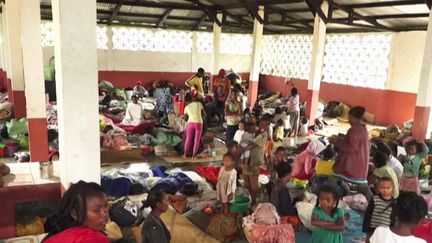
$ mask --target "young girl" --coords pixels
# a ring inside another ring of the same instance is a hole
[[[223,167],[219,170],[218,181],[216,186],[217,196],[217,200],[222,203],[222,213],[227,214],[228,212],[228,204],[234,202],[234,197],[236,189],[237,176],[237,172],[234,168],[234,157],[231,153],[226,153],[223,157]]]
[[[104,230],[109,218],[107,199],[104,189],[99,184],[80,181],[71,185],[62,198],[58,212],[56,215],[49,217],[44,226],[45,230],[48,234],[43,241],[45,243],[70,242],[75,242],[80,243],[89,242],[108,243],[109,239],[101,232]]]
[[[196,90],[192,95],[192,102],[185,107],[184,114],[185,121],[187,122],[186,127],[184,149],[184,157],[192,155],[193,159],[197,156],[201,140],[203,129],[203,123],[205,115],[205,112],[201,102],[198,101],[198,93]],[[189,97],[187,96],[184,100],[188,101]]]
[[[299,130],[300,109],[300,101],[297,88],[293,87],[291,90],[291,95],[288,100],[287,105],[288,106],[287,111],[289,115],[290,124],[291,130],[290,136],[297,136],[298,128]]]
[[[339,198],[336,188],[330,185],[323,185],[320,189],[318,196],[317,204],[313,210],[312,215],[311,224],[317,227],[312,234],[312,243],[320,243],[324,242],[339,243],[343,243],[343,239],[342,232],[344,231],[345,227],[344,213],[343,209],[337,208],[338,204]]]
[[[405,148],[406,148],[407,156],[403,165],[403,173],[400,184],[400,190],[417,192],[415,193],[420,194],[419,177],[418,179],[420,166],[422,161],[429,152],[428,147],[423,143],[420,144],[413,140],[406,143]]]
[[[363,232],[367,234],[366,242],[369,242],[370,237],[378,226],[391,226],[392,224],[391,216],[392,210],[392,204],[394,200],[392,195],[394,187],[393,180],[387,177],[383,177],[378,180],[377,186],[377,195],[373,196],[369,203],[365,213],[363,224]]]
[[[394,213],[396,221],[394,227],[380,226],[376,228],[370,239],[370,243],[426,243],[426,241],[422,239],[413,236],[411,232],[418,226],[419,222],[423,219],[427,212],[427,205],[424,199],[420,196],[413,192],[402,191],[399,196],[393,208]]]

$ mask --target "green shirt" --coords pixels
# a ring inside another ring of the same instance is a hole
[[[409,161],[404,163],[403,166],[403,176],[408,177],[418,177],[419,175],[419,171],[422,160],[424,159],[429,152],[429,150],[427,146],[423,143],[422,147],[423,145],[422,151],[421,153],[417,153],[416,155],[409,159]]]

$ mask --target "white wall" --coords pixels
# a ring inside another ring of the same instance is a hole
[[[420,79],[420,74],[423,58],[423,53],[425,45],[426,31],[415,31],[411,32],[400,32],[394,34],[390,57],[390,65],[388,77],[387,89],[397,91],[413,93],[417,93]]]
[[[98,49],[98,69],[106,71],[134,71],[175,72],[194,72],[200,67],[202,67],[209,72],[211,72],[213,59],[211,54],[195,53],[197,54],[190,53],[151,52],[141,51],[137,52],[131,51],[121,51],[115,50],[111,52],[107,50],[102,50]],[[229,69],[231,68],[237,72],[249,72],[250,70],[251,57],[244,55],[235,55],[221,54],[221,64],[222,68]],[[44,54],[44,63],[45,65],[49,63],[49,59],[54,55],[53,47],[43,48]]]

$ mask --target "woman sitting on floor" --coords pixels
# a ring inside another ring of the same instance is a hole
[[[161,219],[160,215],[168,210],[169,204],[169,195],[165,193],[161,190],[151,190],[143,206],[144,207],[150,207],[152,211],[147,217],[144,222],[142,227],[141,238],[142,236],[141,243],[169,243],[171,240],[171,235],[169,231]]]
[[[45,243],[70,242],[82,243],[89,242],[108,243],[109,239],[102,231],[104,230],[109,218],[107,199],[104,189],[99,185],[92,182],[88,183],[80,180],[79,182],[71,185],[62,198],[58,212],[56,215],[49,217],[45,225],[45,230],[48,234],[43,241]]]
[[[121,123],[123,125],[127,125],[138,126],[143,119],[143,110],[142,106],[139,102],[138,104],[138,99],[139,99],[137,95],[134,95],[131,97],[132,101],[127,106],[127,107],[124,119]]]
[[[323,151],[326,148],[324,144],[317,140],[312,140],[309,144],[306,150],[299,154],[295,159],[293,164],[292,177],[296,179],[303,180],[310,180],[314,177],[315,173],[314,169],[317,159],[317,155]]]
[[[185,95],[185,101],[188,102],[193,101],[187,105],[184,110],[184,117],[186,122],[187,122],[186,126],[184,148],[184,157],[190,156],[191,154],[194,159],[198,154],[199,148],[201,143],[201,139],[203,131],[203,123],[205,115],[205,112],[201,102],[198,101],[198,92],[194,89],[192,89],[192,95]]]

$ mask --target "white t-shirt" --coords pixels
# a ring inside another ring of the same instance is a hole
[[[374,233],[371,237],[370,239],[370,243],[426,243],[426,241],[422,239],[418,238],[414,236],[400,236],[392,232],[389,227],[379,226],[379,227],[375,229]]]
[[[237,130],[234,136],[233,140],[237,142],[239,144],[240,144],[244,133],[245,133],[245,130]]]
[[[394,170],[396,175],[398,177],[399,183],[400,181],[402,176],[403,170],[403,166],[399,160],[395,157],[392,155],[391,154],[387,162],[387,165]]]

